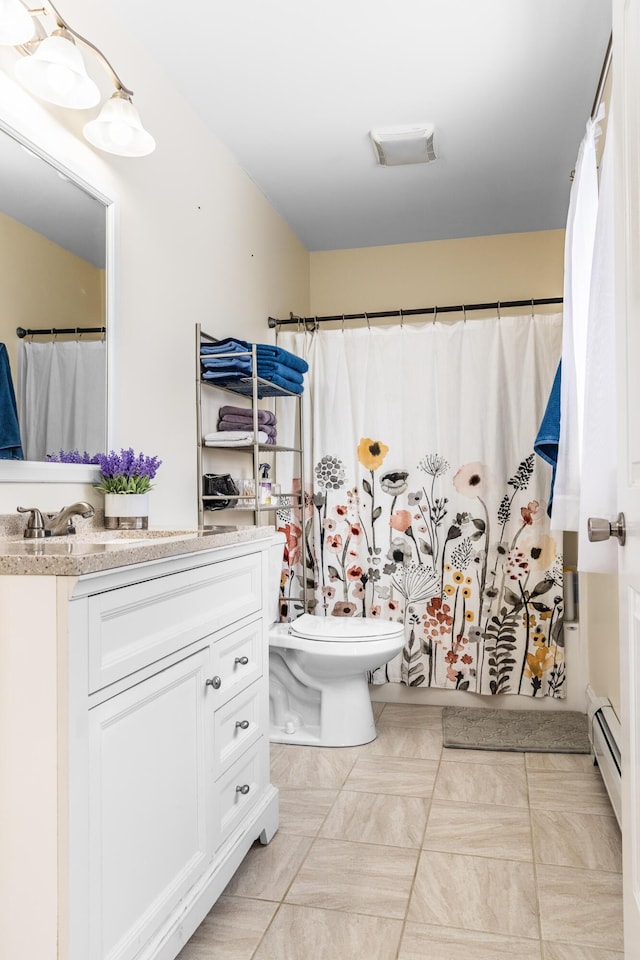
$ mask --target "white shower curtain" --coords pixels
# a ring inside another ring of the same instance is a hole
[[[565,696],[562,630],[562,558],[546,514],[551,469],[532,452],[560,355],[562,323],[558,316],[501,317],[463,322],[279,334],[278,344],[310,361],[305,397],[307,418],[307,476],[313,480],[304,519],[310,538],[304,573],[314,586],[314,613],[323,616],[368,616],[404,621],[407,641],[402,654],[372,677],[373,682],[392,681],[490,693]],[[290,569],[283,590],[296,594],[303,574],[300,546],[302,517],[294,511],[281,511],[278,524],[286,533]],[[278,435],[286,435],[287,403],[281,403]]]
[[[40,343],[22,340],[19,344],[18,361],[18,396],[19,414],[25,459],[41,461],[51,454],[75,449],[92,454],[104,451],[106,439],[106,344],[102,341],[55,341]]]

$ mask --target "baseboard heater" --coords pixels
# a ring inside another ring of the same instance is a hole
[[[613,708],[608,700],[597,699],[593,701],[589,710],[590,726],[590,734],[594,758],[598,766],[619,825],[621,825],[621,726]]]

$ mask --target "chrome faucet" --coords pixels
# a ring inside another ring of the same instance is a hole
[[[92,517],[95,512],[94,507],[89,503],[85,501],[79,501],[67,507],[63,507],[57,514],[44,514],[44,522],[45,536],[62,536],[76,533],[73,517],[78,515],[86,519]]]
[[[24,537],[30,539],[40,539],[45,537],[70,535],[76,533],[73,517],[78,515],[84,518],[88,518],[94,515],[95,511],[90,503],[83,501],[79,501],[52,514],[44,513],[37,508],[29,508],[17,507],[18,513],[30,513],[24,533]]]

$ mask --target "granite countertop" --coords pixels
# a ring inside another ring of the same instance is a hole
[[[25,539],[22,534],[9,531],[0,524],[0,575],[26,575],[77,576],[159,559],[204,551],[267,538],[273,534],[274,528],[270,526],[217,526],[203,531],[185,530],[113,531],[88,527],[79,529],[77,534],[36,540]]]

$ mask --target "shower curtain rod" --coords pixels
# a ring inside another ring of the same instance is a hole
[[[612,36],[610,36],[597,86],[592,108],[591,113],[591,119],[595,120],[596,115],[600,106],[612,61]]]
[[[402,309],[394,310],[308,317],[296,317],[291,313],[289,319],[268,318],[268,325],[271,329],[282,325],[299,324],[311,324],[315,325],[322,322],[343,322],[348,320],[363,319],[368,321],[372,319],[396,317],[401,319],[428,314],[433,314],[435,319],[438,314],[457,312],[464,313],[477,310],[499,310],[506,308],[541,305],[562,304],[563,298],[536,298],[538,299],[503,301],[460,305],[436,306],[425,308]]]
[[[20,327],[16,327],[16,334],[21,340],[27,336],[38,335],[78,334],[89,333],[106,333],[106,327],[86,327],[64,328],[31,328],[27,329]]]

